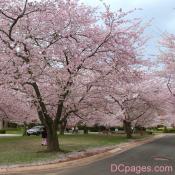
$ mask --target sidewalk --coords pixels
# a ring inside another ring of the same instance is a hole
[[[0,137],[13,137],[22,136],[22,134],[0,134]]]

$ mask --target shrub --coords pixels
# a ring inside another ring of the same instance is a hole
[[[152,135],[154,133],[151,131],[146,131],[147,134]]]
[[[175,133],[175,128],[169,128],[165,130],[164,129],[164,133]]]
[[[6,132],[6,130],[2,129],[0,130],[0,134],[5,134]]]
[[[164,127],[162,128],[157,128],[157,131],[164,131]]]
[[[116,128],[120,131],[124,131],[124,127],[123,126],[119,126]]]

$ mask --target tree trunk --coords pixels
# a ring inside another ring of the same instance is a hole
[[[47,147],[48,151],[52,152],[56,151],[60,151],[60,149],[58,139],[57,131],[56,126],[55,128],[52,124],[51,126],[48,126],[47,129],[47,140],[48,144]]]
[[[37,110],[39,118],[41,122],[42,123],[43,123],[46,128],[47,132],[47,145],[48,151],[52,152],[55,151],[59,151],[60,149],[59,145],[57,132],[58,126],[59,121],[62,114],[62,112],[64,100],[66,97],[68,93],[68,91],[67,91],[60,96],[60,99],[62,99],[58,101],[58,105],[56,115],[54,120],[50,117],[47,111],[47,109],[45,103],[43,101],[42,96],[40,92],[40,90],[37,83],[35,82],[31,83],[29,83],[33,88],[36,94],[37,100],[38,98],[38,102],[39,108],[37,105]]]
[[[132,138],[132,133],[131,122],[126,120],[123,120],[123,124],[125,132],[127,136],[127,138]]]
[[[66,129],[67,121],[68,120],[63,120],[65,121],[61,122],[60,129],[60,135],[64,135],[65,129]]]
[[[27,124],[28,123],[24,122],[23,135],[24,136],[28,135],[27,134]]]
[[[3,120],[0,119],[0,129],[1,129],[5,128],[3,126]]]
[[[140,133],[140,135],[143,136],[144,134],[144,132],[141,128]]]
[[[87,126],[84,126],[84,134],[88,134],[88,130]]]
[[[8,127],[8,121],[7,120],[3,120],[3,126],[6,130]]]

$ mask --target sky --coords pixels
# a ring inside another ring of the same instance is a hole
[[[159,44],[158,43],[161,37],[164,32],[174,33],[175,35],[175,0],[102,0],[106,3],[109,4],[113,11],[120,9],[121,7],[123,11],[126,11],[131,10],[136,8],[140,8],[143,10],[138,10],[134,15],[141,18],[146,22],[147,21],[152,20],[151,25],[147,30],[146,33],[151,39],[149,39],[146,46],[147,47],[146,51],[146,55],[152,57],[158,53]],[[80,1],[84,3],[93,6],[97,6],[102,9],[102,2],[99,0],[82,0]]]

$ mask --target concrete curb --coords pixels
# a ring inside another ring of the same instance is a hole
[[[141,140],[133,141],[121,144],[116,146],[115,148],[106,150],[105,152],[96,153],[95,155],[87,155],[76,158],[71,158],[68,160],[61,162],[52,163],[40,165],[24,166],[16,167],[0,168],[0,173],[1,175],[14,174],[30,173],[32,174],[33,173],[49,171],[56,169],[56,170],[60,170],[73,167],[76,166],[83,166],[99,160],[101,160],[105,158],[111,157],[111,156],[119,154],[135,147],[151,142],[164,136],[166,135],[164,134],[159,134],[161,135],[156,135],[152,137],[145,140]]]

